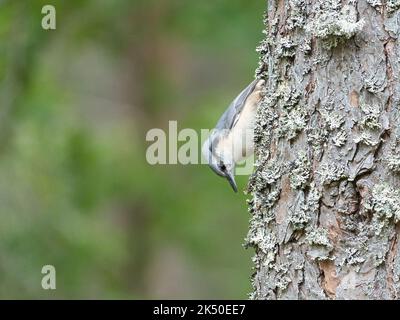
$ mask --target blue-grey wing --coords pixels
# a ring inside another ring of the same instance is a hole
[[[221,117],[216,125],[216,129],[220,130],[225,129],[231,129],[237,122],[242,111],[246,101],[248,97],[253,91],[259,79],[256,79],[248,85],[233,101],[228,108]]]

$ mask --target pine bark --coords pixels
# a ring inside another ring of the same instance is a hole
[[[266,80],[265,95],[259,107],[255,132],[256,154],[255,170],[249,182],[249,208],[251,219],[246,244],[255,248],[252,299],[398,299],[400,295],[400,142],[400,41],[400,0],[361,0],[357,1],[321,0],[268,0],[268,7],[265,17],[265,37],[258,49],[260,53],[260,66],[256,73]]]

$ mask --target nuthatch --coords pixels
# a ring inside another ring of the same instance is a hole
[[[265,80],[256,79],[247,86],[234,100],[223,114],[202,147],[202,153],[212,170],[218,175],[227,179],[235,192],[237,192],[237,186],[234,177],[235,165],[252,154],[254,150],[254,129],[257,107],[262,97],[262,88],[264,84]]]

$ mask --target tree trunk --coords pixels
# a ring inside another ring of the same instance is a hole
[[[251,221],[246,243],[255,248],[252,299],[397,299],[400,295],[400,144],[400,85],[399,81],[400,57],[399,29],[400,25],[400,0],[361,0],[357,1],[321,0],[268,0],[265,37],[259,48],[261,59],[258,75],[266,79],[265,96],[260,104],[255,132],[256,146],[256,159],[255,171],[249,182]]]

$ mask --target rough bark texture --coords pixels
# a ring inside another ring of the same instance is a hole
[[[265,97],[259,107],[256,129],[256,167],[249,183],[249,209],[252,216],[246,243],[255,248],[252,299],[396,299],[400,297],[400,153],[400,44],[399,40],[400,16],[400,0],[371,0],[349,1],[327,0],[268,0],[265,37],[259,48],[261,59],[258,75],[266,79]]]

